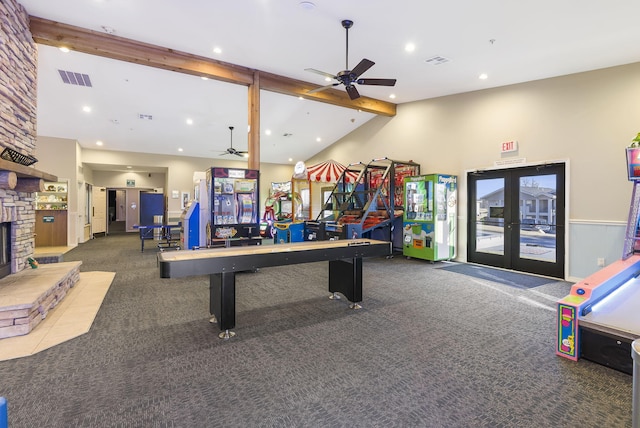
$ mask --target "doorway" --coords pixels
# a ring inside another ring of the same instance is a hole
[[[126,233],[126,191],[119,189],[108,189],[107,204],[108,213],[107,234]]]
[[[473,172],[467,174],[469,209],[468,216],[469,222],[468,227],[467,258],[469,262],[559,278],[564,278],[565,243],[565,163],[556,163],[529,167]]]

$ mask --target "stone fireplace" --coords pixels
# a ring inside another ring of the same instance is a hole
[[[34,154],[36,143],[36,102],[37,46],[33,40],[29,28],[29,17],[25,9],[15,0],[3,0],[0,4],[0,17],[2,24],[0,28],[0,93],[0,152],[6,148],[12,149],[21,154],[30,156]],[[33,167],[24,166],[9,160],[0,159],[0,223],[11,223],[7,235],[10,240],[10,258],[9,263],[10,273],[16,273],[28,267],[28,258],[34,255],[35,207],[34,194],[43,178],[48,180],[56,177],[39,171]]]
[[[32,163],[36,145],[37,47],[29,29],[29,17],[25,9],[15,0],[1,0],[0,5],[0,303],[0,339],[29,333],[65,296],[68,290],[78,282],[80,262],[54,263],[41,266],[37,269],[30,269],[28,259],[34,256],[36,215],[35,210],[35,193],[44,190],[44,181],[57,181],[57,176],[37,170],[37,162],[32,166],[21,163],[24,158]],[[3,157],[5,149],[13,151],[13,156]]]

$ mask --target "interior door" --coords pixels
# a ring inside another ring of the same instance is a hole
[[[91,220],[92,230],[92,234],[101,233],[106,233],[107,213],[107,193],[106,188],[102,187],[93,186],[92,193],[92,216]]]
[[[468,247],[467,258],[469,262],[555,277],[564,278],[565,240],[565,164],[552,164],[539,166],[468,173],[469,208]]]

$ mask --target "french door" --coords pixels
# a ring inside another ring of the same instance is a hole
[[[468,226],[467,259],[470,262],[560,278],[564,278],[565,238],[565,163],[554,164],[508,169],[503,169],[469,173],[467,177],[469,209],[468,216],[469,222]]]

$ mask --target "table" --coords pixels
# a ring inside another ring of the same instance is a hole
[[[147,239],[154,239],[155,237],[154,231],[160,230],[160,241],[157,247],[161,249],[168,248],[180,249],[179,240],[172,238],[172,230],[181,227],[181,224],[157,224],[145,225],[137,225],[133,227],[139,229],[141,244],[141,252],[144,252],[144,241]]]
[[[312,241],[282,244],[206,249],[158,254],[160,278],[173,278],[202,275],[210,275],[210,312],[214,317],[221,331],[219,338],[227,339],[236,333],[229,331],[235,327],[235,273],[266,267],[323,261],[329,261],[329,279],[328,290],[331,294],[330,298],[340,298],[336,293],[342,293],[351,303],[351,308],[358,308],[362,298],[362,259],[366,257],[389,256],[392,252],[391,243],[387,241],[380,241],[368,239],[355,239],[351,240]]]

